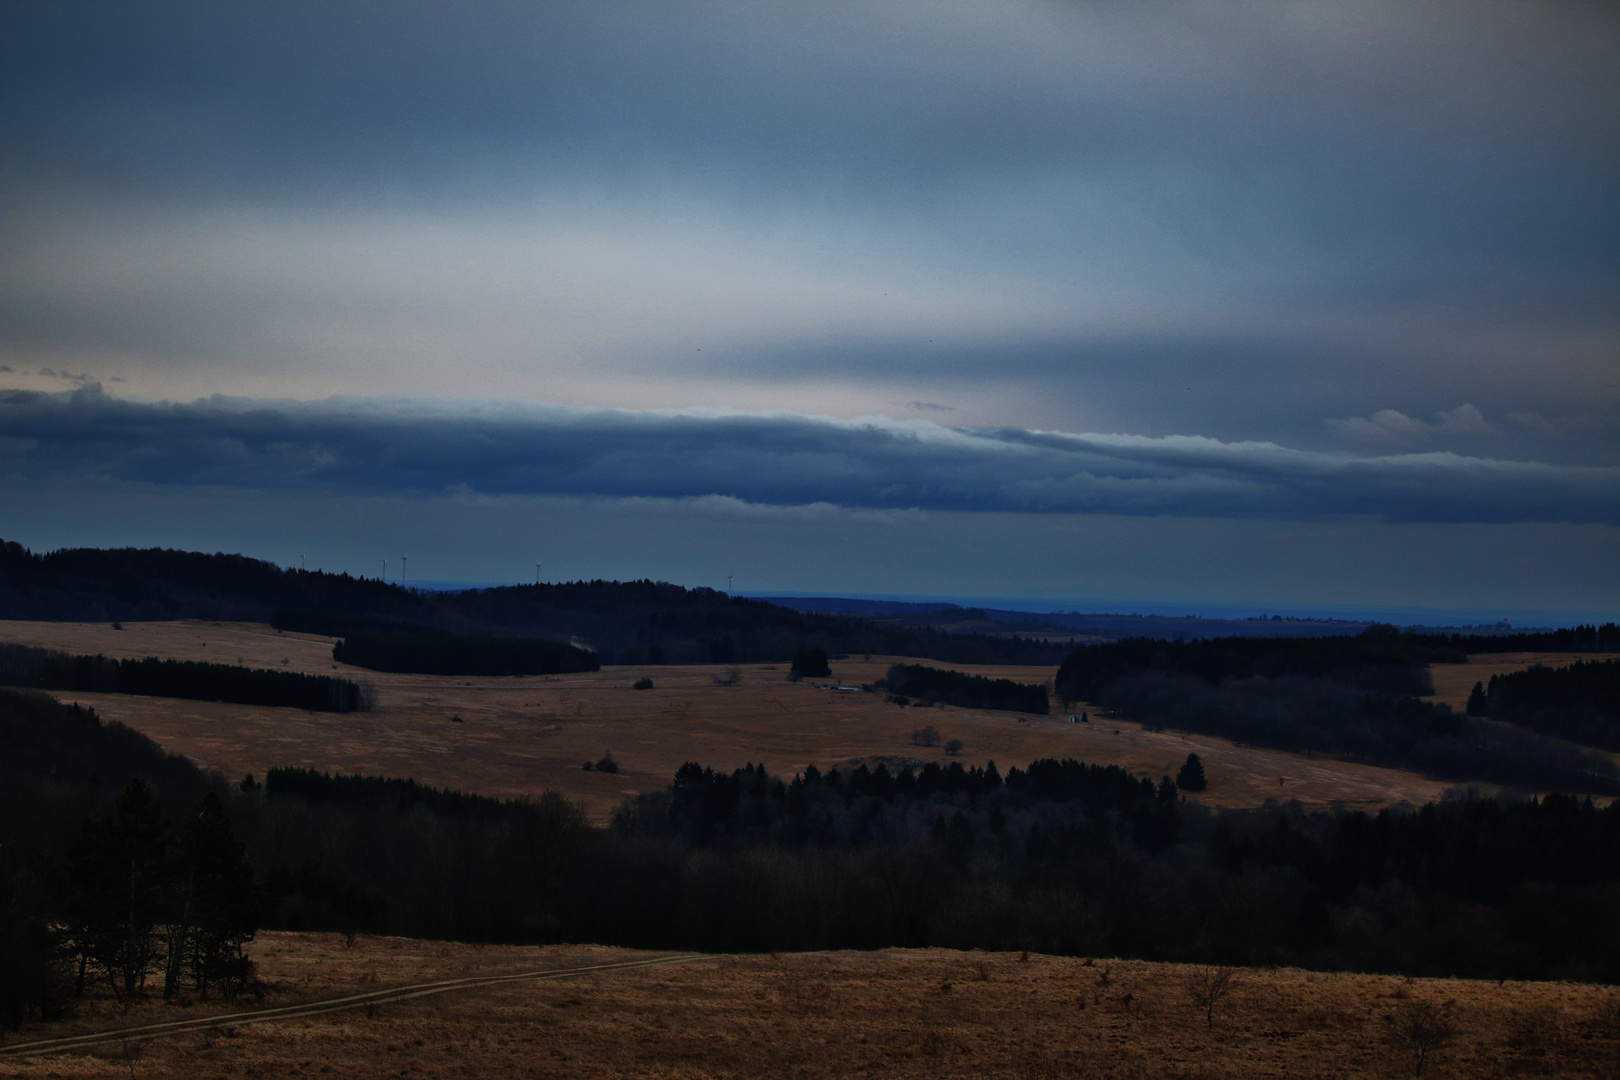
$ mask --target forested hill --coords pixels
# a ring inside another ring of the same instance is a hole
[[[585,641],[597,649],[602,663],[712,663],[789,661],[800,647],[820,647],[830,654],[871,653],[914,656],[952,663],[1057,664],[1072,646],[1014,637],[953,633],[922,627],[881,626],[863,618],[806,613],[705,588],[689,589],[667,583],[598,581],[504,587],[451,593],[417,592],[381,581],[315,571],[287,569],[239,555],[191,553],[159,549],[74,549],[34,555],[16,543],[0,543],[0,618],[63,621],[160,620],[190,618],[272,622],[280,628],[339,635],[437,630],[468,634]]]
[[[411,592],[387,583],[339,574],[285,570],[269,562],[238,555],[187,552],[164,549],[66,549],[43,554],[34,554],[15,542],[0,543],[0,619],[53,621],[167,620],[188,618],[267,622],[278,608],[318,608],[418,622],[433,618],[433,604]]]

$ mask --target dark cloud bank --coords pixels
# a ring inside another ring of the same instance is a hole
[[[1296,450],[1270,443],[952,427],[880,417],[844,420],[790,413],[644,412],[575,409],[514,402],[447,402],[434,399],[337,399],[305,404],[216,398],[185,404],[132,402],[89,387],[57,394],[15,391],[0,394],[0,473],[13,485],[98,483],[323,492],[693,498],[718,495],[776,507],[822,503],[858,508],[1310,519],[1348,517],[1407,522],[1544,522],[1620,524],[1620,468],[1493,460],[1441,453],[1356,456]]]

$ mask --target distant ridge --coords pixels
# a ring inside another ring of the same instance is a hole
[[[1480,636],[1509,635],[1528,629],[1549,629],[1553,627],[1510,625],[1506,619],[1481,623],[1404,621],[1363,616],[1345,617],[1290,614],[1243,616],[1147,614],[1100,610],[1094,611],[1008,608],[946,600],[903,600],[882,598],[751,594],[753,598],[807,612],[846,614],[902,620],[918,624],[941,625],[965,621],[986,620],[1025,630],[1049,634],[1070,632],[1108,637],[1159,637],[1163,638],[1223,636],[1296,637],[1355,634],[1373,625],[1395,623],[1410,631],[1447,634],[1462,632]]]
[[[1040,612],[964,606],[948,602],[915,602],[851,598],[774,596],[757,598],[800,611],[859,615],[880,620],[894,620],[905,624],[945,626],[978,623],[996,624],[1006,631],[1050,635],[1073,634],[1086,637],[1151,637],[1168,639],[1225,636],[1280,637],[1304,637],[1355,634],[1374,624],[1368,620],[1309,619],[1282,617],[1271,619],[1225,619],[1200,617],[1101,613]]]
[[[350,575],[292,569],[239,555],[152,549],[67,549],[38,555],[15,543],[0,542],[0,619],[56,621],[219,620],[270,622],[282,629],[344,636],[355,633],[437,631],[466,635],[535,638],[589,646],[603,665],[786,662],[802,647],[819,647],[830,655],[869,654],[912,656],[951,663],[1057,665],[1071,644],[1004,633],[954,632],[920,625],[902,626],[855,617],[810,613],[712,590],[651,581],[581,581],[433,592]]]

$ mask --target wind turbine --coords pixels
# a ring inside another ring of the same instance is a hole
[[[732,591],[732,583],[734,575],[728,573],[727,577],[728,581],[728,596]]]
[[[407,578],[407,557],[403,555],[400,556],[401,568],[401,584],[405,583]]]
[[[540,585],[541,562],[537,560],[535,564],[536,574],[536,584]]]
[[[386,581],[387,565],[387,558],[383,557],[381,561],[382,563],[382,576],[379,580]]]

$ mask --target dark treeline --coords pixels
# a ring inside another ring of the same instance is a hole
[[[1134,777],[1123,768],[1045,759],[1001,776],[993,761],[984,767],[927,763],[919,771],[907,766],[892,774],[885,765],[822,773],[812,766],[789,781],[770,777],[763,768],[749,765],[728,775],[690,762],[678,771],[672,788],[625,803],[615,821],[621,832],[677,837],[691,847],[776,845],[788,849],[893,846],[924,835],[959,862],[973,851],[981,831],[998,838],[1009,828],[1007,813],[1019,806],[1041,806],[1045,823],[1030,822],[1039,856],[1104,852],[1122,838],[1148,851],[1160,851],[1175,841],[1179,825],[1175,782]]]
[[[1417,698],[1372,692],[1323,679],[1286,678],[1234,680],[1217,688],[1192,677],[1149,674],[1122,679],[1093,700],[1149,726],[1210,734],[1245,744],[1312,754],[1319,753],[1409,769],[1456,782],[1488,782],[1525,790],[1558,790],[1620,794],[1620,771],[1609,758],[1538,732],[1482,721]]]
[[[577,807],[554,795],[519,804],[445,797],[403,782],[279,773],[272,786],[222,784],[133,734],[42,698],[0,691],[0,737],[21,750],[0,760],[0,960],[0,986],[17,988],[13,1016],[39,1009],[20,968],[31,955],[70,988],[79,955],[50,936],[73,909],[75,849],[110,820],[116,827],[131,777],[144,775],[166,820],[186,823],[211,792],[252,867],[260,925],[494,942],[588,941],[637,947],[736,951],[935,945],[1236,964],[1275,964],[1435,975],[1620,980],[1620,805],[1605,809],[1565,796],[1505,803],[1459,798],[1412,813],[1314,815],[1281,805],[1254,812],[1212,812],[1180,800],[1174,782],[1071,761],[1041,761],[1024,768],[853,769],[775,777],[756,765],[727,773],[688,764],[668,789],[627,802],[608,829],[590,828]],[[103,978],[122,978],[119,953],[88,963]],[[153,957],[162,952],[167,923],[158,918]],[[123,810],[128,830],[153,815]]]
[[[363,613],[412,622],[430,622],[434,609],[426,599],[410,591],[379,581],[316,571],[285,570],[269,562],[231,554],[210,554],[162,549],[66,549],[36,555],[14,542],[0,542],[0,618],[57,621],[84,621],[201,619],[268,622],[276,608],[298,608]]]
[[[647,581],[586,581],[429,593],[350,575],[287,569],[243,556],[148,549],[74,549],[35,554],[14,543],[0,543],[0,618],[81,621],[152,620],[189,618],[271,621],[280,629],[345,637],[356,634],[443,631],[468,635],[587,641],[605,664],[661,664],[789,662],[801,647],[821,648],[825,653],[913,656],[960,664],[1057,664],[1072,645],[1012,635],[948,632],[927,627],[885,625],[864,618],[803,612],[714,590]]]
[[[1620,751],[1620,661],[1578,661],[1568,667],[1552,668],[1537,664],[1522,672],[1493,675],[1486,686],[1478,687],[1472,702],[1482,697],[1486,715],[1586,745]]]
[[[1434,640],[1466,653],[1539,652],[1575,652],[1608,653],[1620,652],[1620,624],[1606,623],[1601,625],[1586,625],[1541,632],[1528,632],[1494,635],[1453,634],[1449,636],[1434,635]]]
[[[883,687],[891,694],[914,699],[925,705],[941,703],[964,708],[1014,711],[1045,715],[1049,713],[1048,695],[1044,686],[1018,683],[1007,679],[998,679],[935,668],[923,665],[892,664],[883,679]]]
[[[1426,665],[1432,662],[1463,662],[1467,654],[1431,637],[1401,633],[1392,627],[1372,627],[1358,635],[1305,638],[1230,637],[1174,641],[1134,638],[1082,648],[1065,657],[1053,683],[1064,701],[1093,700],[1120,680],[1149,672],[1192,677],[1214,686],[1230,679],[1289,676],[1324,679],[1383,692],[1420,695],[1434,692]]]
[[[1171,728],[1219,736],[1240,743],[1415,769],[1432,776],[1464,782],[1485,781],[1523,789],[1620,794],[1620,771],[1611,760],[1553,736],[1567,734],[1548,724],[1535,731],[1511,728],[1453,712],[1449,706],[1419,699],[1434,689],[1427,663],[1459,661],[1464,656],[1441,637],[1400,633],[1389,627],[1373,627],[1359,635],[1305,639],[1230,638],[1175,642],[1134,639],[1079,649],[1064,661],[1054,681],[1060,697],[1090,701],[1156,728]]]
[[[864,618],[806,613],[705,588],[690,589],[652,581],[590,581],[474,590],[443,597],[438,602],[458,619],[541,635],[577,637],[594,645],[603,664],[658,664],[791,662],[801,649],[820,649],[828,655],[869,654],[915,656],[955,663],[1056,664],[1071,646],[1012,636],[949,633],[938,629],[884,625]]]
[[[478,636],[433,632],[425,633],[375,633],[353,634],[334,645],[332,656],[341,662],[378,671],[443,675],[507,676],[556,674],[598,670],[601,663],[594,652],[565,643],[526,638]]]
[[[266,799],[296,798],[313,805],[351,806],[389,806],[402,811],[422,808],[439,814],[497,820],[521,811],[522,803],[421,784],[411,779],[384,778],[359,775],[332,775],[313,769],[274,767],[266,773],[263,790]],[[244,790],[253,790],[253,782],[250,777]]]
[[[162,660],[155,658],[117,660],[101,656],[77,655],[20,645],[0,644],[0,685],[38,689],[131,694],[332,712],[370,711],[374,696],[370,686],[335,677],[192,661]]]

